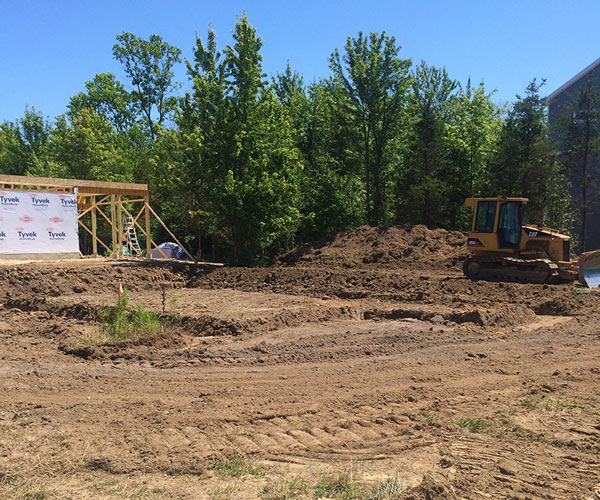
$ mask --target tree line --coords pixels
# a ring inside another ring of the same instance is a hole
[[[127,80],[121,83],[112,73],[99,73],[71,98],[65,113],[50,121],[34,108],[26,109],[22,118],[0,124],[0,173],[11,174],[148,183],[155,207],[165,221],[199,257],[246,265],[262,265],[295,245],[366,224],[376,226],[425,224],[432,227],[467,230],[471,215],[462,207],[465,197],[506,195],[529,197],[531,220],[568,231],[589,211],[590,199],[574,207],[568,190],[572,183],[584,182],[590,192],[594,175],[591,167],[578,177],[567,173],[583,168],[583,149],[593,156],[599,141],[586,141],[582,113],[597,127],[598,102],[577,102],[561,122],[560,131],[550,131],[541,81],[534,80],[510,105],[496,105],[484,84],[459,83],[443,69],[403,58],[395,38],[384,33],[359,34],[348,38],[342,50],[334,50],[329,59],[330,76],[309,83],[288,64],[283,72],[269,76],[263,73],[261,50],[263,42],[245,16],[236,22],[232,44],[220,49],[211,28],[204,38],[197,35],[192,60],[184,60],[187,70],[186,92],[174,78],[173,68],[181,61],[181,51],[154,34],[146,40],[129,33],[118,34],[112,55],[121,63]],[[557,150],[557,135],[573,147]]]

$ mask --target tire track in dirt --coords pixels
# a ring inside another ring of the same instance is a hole
[[[542,490],[544,498],[557,499],[574,498],[574,494],[581,493],[581,485],[588,483],[591,477],[600,475],[600,466],[594,455],[575,451],[549,454],[546,446],[535,443],[501,442],[485,434],[468,433],[454,437],[449,446],[449,455],[460,473],[469,477],[474,489],[502,493],[542,496]],[[569,468],[569,474],[565,475],[565,467]]]
[[[234,453],[265,455],[282,459],[312,458],[325,459],[330,456],[340,460],[368,460],[374,457],[393,456],[405,450],[430,445],[434,443],[413,430],[414,424],[407,416],[387,418],[382,418],[380,412],[374,408],[363,408],[355,413],[339,412],[331,412],[326,415],[318,413],[279,416],[272,418],[253,419],[222,425],[221,430],[227,441],[223,441],[219,438],[210,446],[213,448],[221,446],[220,452],[227,456]]]

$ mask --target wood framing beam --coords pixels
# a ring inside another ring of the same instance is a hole
[[[117,258],[117,237],[116,216],[116,211],[115,202],[116,196],[111,194],[111,217],[112,241],[112,258]]]
[[[117,256],[120,257],[122,256],[123,248],[123,233],[122,214],[122,210],[121,195],[117,195],[117,219],[118,241],[118,245]]]
[[[80,220],[77,222],[96,240],[107,250],[110,251],[110,248],[100,240],[97,236],[95,238],[91,230]]]
[[[151,229],[150,222],[150,213],[148,208],[149,206],[149,197],[147,197],[143,207],[145,218],[145,224],[147,237],[146,238],[146,258],[150,259],[152,258],[151,251],[151,241],[149,237]],[[140,211],[134,221],[137,225],[137,219],[141,213]],[[162,249],[159,249],[163,254]]]
[[[93,255],[97,257],[97,229],[96,208],[95,204],[96,200],[96,197],[92,195],[91,200],[91,205],[92,203],[91,212],[92,236],[93,237],[92,242]]]
[[[149,237],[150,232],[146,233],[146,232],[138,222],[134,219],[134,224],[139,228],[142,233],[146,238],[146,242],[147,254],[148,252],[148,248],[150,248],[150,255],[152,249],[148,242],[152,245],[162,254],[164,258],[168,258],[166,255],[158,245],[152,240],[150,236]],[[123,209],[127,215],[132,215],[126,210],[124,206]],[[150,258],[152,258],[151,255]]]
[[[147,184],[122,183],[98,181],[39,177],[8,175],[0,175],[0,184],[7,185],[19,186],[21,190],[43,189],[63,190],[67,189],[73,191],[76,187],[79,194],[96,195],[117,194],[122,195],[146,197],[148,194],[148,188]]]
[[[143,198],[139,198],[134,199],[131,199],[123,200],[124,203],[130,203],[141,202],[141,203],[145,202],[145,199]],[[110,201],[105,201],[107,202],[98,202],[97,205],[99,206],[106,205],[110,205]],[[122,195],[125,196],[127,195]]]
[[[103,205],[110,205],[110,201],[105,203],[103,202],[106,200],[111,196],[108,195],[103,197],[100,201],[95,203],[96,208],[97,207]],[[85,215],[91,210],[91,206],[90,206],[86,208],[79,214],[79,218],[83,217]],[[95,198],[95,196],[89,198]]]
[[[184,246],[170,230],[157,214],[153,210],[147,202],[146,204],[145,204],[154,216],[175,241],[184,251],[188,256],[191,260],[195,262],[195,260],[187,250]]]

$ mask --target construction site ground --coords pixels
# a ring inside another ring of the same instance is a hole
[[[599,499],[600,491],[600,295],[574,283],[557,285],[470,282],[461,272],[462,235],[418,227],[411,230],[366,228],[300,248],[269,268],[241,268],[171,262],[83,260],[0,265],[0,498],[45,499],[199,499],[378,498],[421,499]],[[119,281],[128,289],[130,304],[158,312],[163,318],[163,333],[110,342],[96,342],[102,307],[116,303]]]

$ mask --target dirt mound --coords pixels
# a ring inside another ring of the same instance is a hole
[[[405,491],[399,498],[403,500],[453,500],[457,498],[453,488],[448,482],[448,480],[435,478],[431,475],[427,474],[419,486],[411,488]]]
[[[446,312],[426,310],[414,307],[406,308],[397,308],[390,310],[375,310],[365,311],[364,316],[365,319],[400,319],[409,318],[436,323],[449,322],[460,324],[467,323],[471,323],[478,326],[491,327],[509,327],[523,324],[534,321],[535,315],[531,309],[521,304],[507,304],[509,305],[500,306],[495,309],[482,309],[482,308],[459,311]]]
[[[465,236],[460,232],[441,229],[429,229],[423,225],[418,225],[411,228],[390,227],[388,228],[363,226],[352,232],[334,234],[318,241],[305,244],[279,258],[277,265],[306,267],[317,266],[356,268],[377,266],[383,267],[422,269],[448,269],[453,268],[466,257]]]

